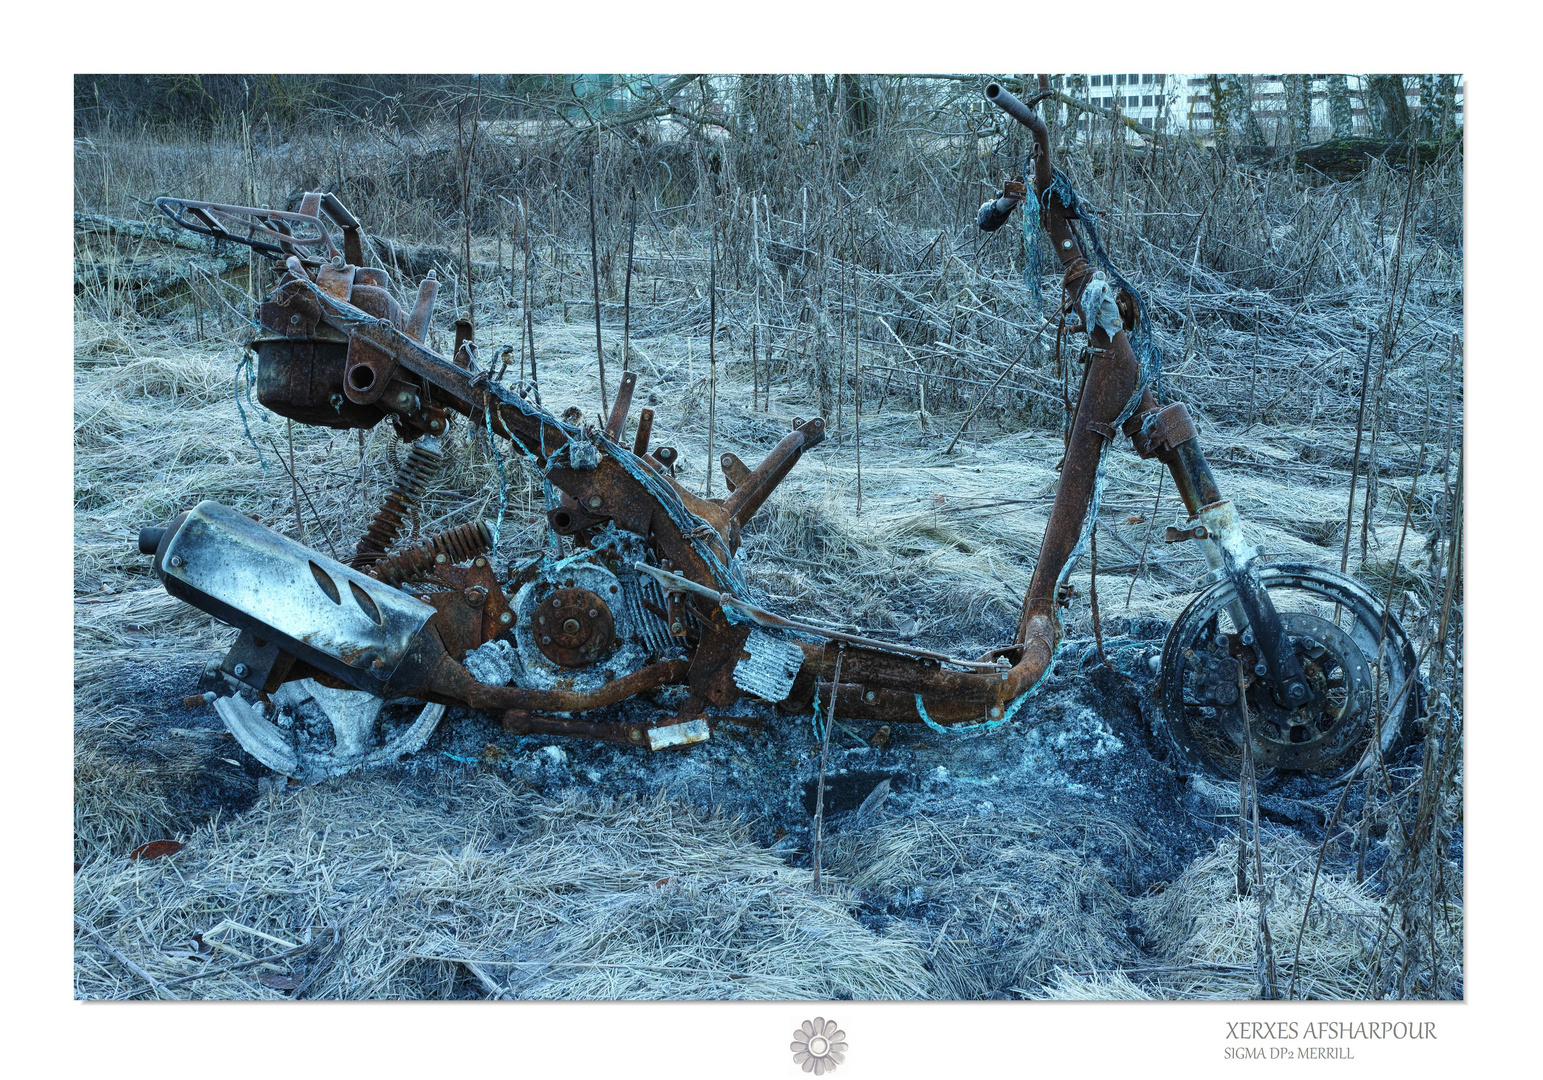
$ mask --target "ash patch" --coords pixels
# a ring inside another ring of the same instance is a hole
[[[77,687],[76,786],[105,785],[122,805],[137,807],[132,833],[96,837],[118,848],[136,838],[153,839],[149,832],[186,832],[217,818],[227,818],[247,811],[257,798],[259,781],[269,771],[239,747],[211,708],[187,709],[182,698],[197,692],[202,663],[124,662],[110,678]],[[77,822],[77,848],[92,837],[82,837]]]

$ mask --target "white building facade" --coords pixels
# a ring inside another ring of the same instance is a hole
[[[1052,87],[1107,109],[1119,109],[1123,115],[1155,130],[1211,132],[1213,120],[1210,75],[1202,73],[1100,73],[1052,76]],[[1290,99],[1284,75],[1220,76],[1240,81],[1267,142],[1274,142],[1287,133],[1275,129],[1289,123],[1288,108]],[[1329,107],[1327,74],[1309,75],[1308,91],[1311,97],[1311,128],[1308,141],[1327,139],[1333,131]],[[1346,75],[1353,135],[1370,134],[1367,78],[1363,75]],[[1412,111],[1418,111],[1422,105],[1418,79],[1409,79],[1405,94]],[[1455,124],[1461,128],[1463,112],[1463,77],[1455,75]]]

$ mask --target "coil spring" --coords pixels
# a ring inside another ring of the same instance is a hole
[[[433,536],[422,542],[397,553],[381,557],[369,570],[370,575],[392,586],[398,586],[406,582],[425,577],[433,571],[438,556],[443,555],[448,563],[467,561],[489,550],[493,540],[491,529],[485,521],[477,521]]]
[[[443,462],[438,440],[431,436],[425,436],[412,444],[409,454],[399,467],[395,481],[365,533],[356,546],[356,552],[350,561],[356,567],[369,565],[379,560],[402,533],[405,517],[420,504],[428,484]]]

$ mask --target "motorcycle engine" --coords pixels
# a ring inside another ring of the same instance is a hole
[[[466,655],[465,666],[479,681],[492,684],[575,691],[590,691],[654,662],[687,656],[681,640],[673,636],[662,615],[669,607],[657,583],[633,569],[635,563],[649,561],[648,545],[641,536],[609,526],[594,537],[593,546],[561,559],[544,562],[535,578],[519,588],[510,604],[515,617],[511,633]]]

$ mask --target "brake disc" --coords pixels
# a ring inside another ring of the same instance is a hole
[[[1256,767],[1262,775],[1278,768],[1330,780],[1348,778],[1412,738],[1423,699],[1414,650],[1396,619],[1384,620],[1377,600],[1353,579],[1324,568],[1304,565],[1261,566],[1260,574],[1313,691],[1311,700],[1295,710],[1281,703],[1266,682],[1250,675],[1259,659],[1248,635],[1232,623],[1235,589],[1226,581],[1201,592],[1175,621],[1164,646],[1157,696],[1162,724],[1181,757],[1192,767],[1232,781],[1239,776],[1244,725],[1238,703],[1240,662],[1244,670]]]

